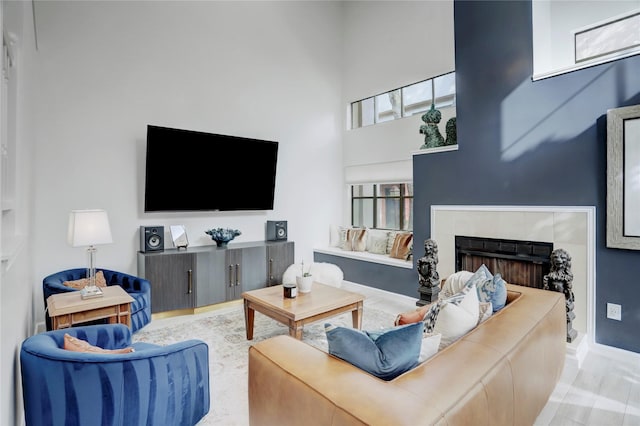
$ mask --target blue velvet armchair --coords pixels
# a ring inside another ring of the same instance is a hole
[[[193,339],[165,346],[159,346],[144,342],[131,343],[131,331],[127,326],[120,324],[100,324],[44,332],[27,338],[22,344],[20,357],[26,426],[49,425],[53,426],[92,425],[130,426],[139,425],[194,425],[206,415],[210,409],[209,364],[208,346],[205,342]],[[111,354],[76,352],[65,350],[63,345],[65,333],[105,349],[118,349],[130,346],[136,351],[124,354]]]
[[[133,333],[148,324],[151,320],[151,286],[149,281],[145,279],[124,273],[106,269],[97,269],[96,272],[103,271],[107,285],[120,285],[134,300],[131,304],[131,328]],[[79,291],[62,284],[66,281],[73,281],[86,277],[87,268],[76,268],[58,272],[50,275],[43,279],[43,293],[45,310],[46,330],[51,330],[51,321],[47,309],[47,298],[53,294],[74,291]]]

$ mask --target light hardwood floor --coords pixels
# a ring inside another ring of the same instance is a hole
[[[640,355],[603,347],[589,350],[580,367],[573,356],[568,355],[562,376],[552,395],[536,421],[535,426],[575,426],[579,425],[596,426],[623,426],[640,425]],[[386,312],[399,313],[414,308],[416,299],[344,281],[343,288],[365,294],[370,305]]]

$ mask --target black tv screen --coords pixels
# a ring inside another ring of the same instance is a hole
[[[273,210],[277,160],[278,142],[202,132],[148,125],[147,134],[144,212],[175,211],[216,211]]]

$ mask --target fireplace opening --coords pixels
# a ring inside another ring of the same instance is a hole
[[[542,288],[544,276],[550,272],[550,255],[553,250],[553,243],[546,242],[528,241],[462,236],[455,236],[455,263],[456,271],[464,270],[474,272],[484,263],[493,275],[499,273],[507,282],[529,287]]]

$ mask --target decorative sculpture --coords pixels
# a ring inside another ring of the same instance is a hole
[[[416,305],[421,306],[437,301],[440,290],[440,279],[437,271],[438,257],[438,247],[436,241],[432,239],[427,239],[424,244],[425,252],[424,256],[418,259],[417,264],[417,268],[419,276],[419,286],[420,300],[416,301]]]
[[[453,145],[457,144],[457,128],[456,126],[457,122],[456,117],[453,117],[448,120],[446,124],[445,129],[446,136],[445,145]]]
[[[424,144],[419,148],[422,149],[444,146],[445,144],[445,139],[441,134],[437,124],[441,121],[441,112],[434,107],[436,106],[432,103],[430,110],[425,113],[421,117],[425,124],[420,126],[419,134],[425,134]]]
[[[553,250],[550,256],[551,265],[549,274],[543,276],[543,289],[555,291],[563,293],[565,297],[566,309],[567,333],[567,342],[571,343],[577,335],[577,331],[572,328],[572,322],[575,317],[575,313],[573,312],[575,299],[572,288],[573,275],[571,269],[571,255],[565,250],[561,248]]]

